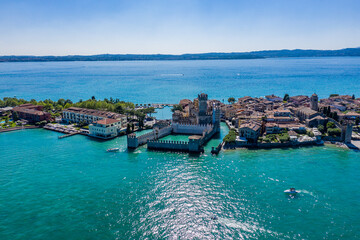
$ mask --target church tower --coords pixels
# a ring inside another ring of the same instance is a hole
[[[314,93],[310,98],[310,108],[315,111],[318,111],[318,96]]]

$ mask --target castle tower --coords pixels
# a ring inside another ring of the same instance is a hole
[[[213,110],[212,123],[214,127],[215,127],[217,132],[220,132],[220,108],[218,105],[217,107],[215,103],[213,105]]]
[[[344,121],[346,122],[342,125],[341,140],[345,143],[351,143],[352,132],[353,126],[352,122],[348,121]]]
[[[199,107],[199,116],[205,116],[207,112],[207,105],[208,95],[203,93],[202,93],[198,95]]]
[[[198,95],[198,103],[199,109],[197,117],[198,124],[207,124],[211,123],[211,114],[209,117],[207,114],[207,105],[208,95],[203,93],[202,93]]]
[[[314,93],[310,98],[310,108],[315,111],[318,111],[318,96]]]

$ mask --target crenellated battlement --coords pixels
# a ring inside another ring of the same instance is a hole
[[[199,100],[206,101],[208,100],[208,95],[204,93],[200,93],[202,94],[198,94],[198,100],[201,101]]]
[[[148,143],[160,143],[173,144],[177,144],[188,145],[189,143],[185,141],[180,141],[164,140],[148,140]]]
[[[164,140],[149,140],[147,143],[148,149],[157,150],[176,151],[189,152],[189,143],[184,141],[180,141]]]
[[[127,137],[128,138],[136,138],[136,134],[134,133],[130,133],[132,134],[128,134]]]

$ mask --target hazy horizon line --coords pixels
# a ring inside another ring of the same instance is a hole
[[[298,48],[290,49],[285,48],[283,49],[265,49],[261,50],[243,51],[239,51],[223,52],[219,51],[219,52],[215,51],[205,52],[188,52],[176,54],[177,53],[107,53],[85,54],[78,54],[56,55],[37,55],[32,54],[10,55],[0,55],[0,57],[13,57],[11,56],[18,57],[45,57],[52,56],[56,57],[79,56],[88,56],[109,55],[160,55],[164,55],[179,56],[186,55],[207,54],[217,54],[250,53],[264,52],[271,51],[338,51],[348,49],[356,49],[360,48],[360,46],[356,47],[348,47],[332,49],[311,49],[313,48],[307,49]]]

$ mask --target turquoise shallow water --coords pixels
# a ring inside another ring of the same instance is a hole
[[[360,186],[360,153],[333,147],[313,147],[297,149],[243,150],[221,152],[218,156],[210,156],[210,146],[216,146],[227,129],[222,124],[222,134],[208,144],[203,155],[194,156],[183,153],[168,153],[148,151],[144,146],[130,153],[126,148],[126,136],[105,142],[97,141],[80,135],[58,140],[59,133],[35,129],[0,134],[0,239],[145,239],[219,239],[240,238],[251,239],[360,239]],[[301,191],[297,198],[288,198],[282,192],[292,185]],[[106,153],[108,147],[118,147],[122,150],[117,153]],[[184,136],[167,137],[174,140]],[[212,220],[211,216],[216,216],[218,220]]]
[[[207,144],[203,155],[149,151],[143,146],[132,152],[126,149],[126,136],[103,142],[81,136],[58,139],[59,133],[43,130],[25,130],[0,134],[0,239],[212,239],[360,239],[360,173],[360,153],[333,147],[313,147],[297,149],[243,150],[221,152],[218,156],[212,156],[210,152],[211,146],[217,146],[228,130],[223,124],[221,134]],[[360,95],[360,58],[336,58],[270,59],[219,61],[102,62],[0,63],[0,97],[16,96],[28,99],[60,98],[85,99],[94,95],[98,98],[112,97],[139,103],[175,103],[184,98],[194,99],[199,92],[207,92],[210,98],[225,99],[230,96],[263,96],[271,93],[282,95],[287,92],[291,95],[317,93],[321,98],[333,93]],[[285,196],[282,191],[293,186],[300,190],[299,196],[293,199]],[[168,118],[171,114],[170,109],[166,108],[155,114],[158,118]],[[186,140],[187,136],[167,136],[167,140]],[[106,148],[119,147],[119,153],[107,153]]]
[[[200,91],[207,93],[210,98],[222,100],[232,96],[237,98],[248,95],[259,97],[274,93],[282,96],[286,93],[293,95],[305,94],[310,95],[316,92],[321,98],[328,97],[331,93],[347,94],[360,96],[360,57],[335,57],[331,58],[291,58],[269,59],[235,60],[177,61],[151,61],[143,62],[139,61],[121,62],[55,62],[25,63],[0,63],[0,97],[11,97],[15,96],[28,99],[34,98],[39,99],[49,98],[53,99],[68,98],[76,101],[94,96],[98,98],[116,98],[137,103],[175,103],[184,98],[194,99]]]

